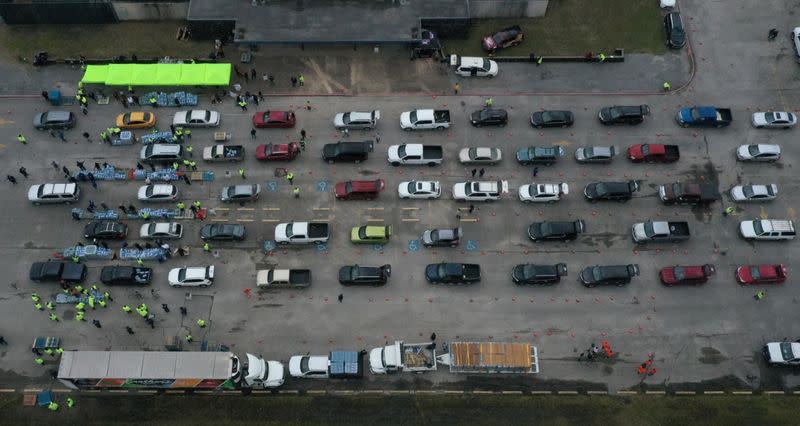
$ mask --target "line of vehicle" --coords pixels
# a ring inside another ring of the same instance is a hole
[[[354,395],[407,395],[411,394],[428,395],[546,395],[573,396],[582,394],[591,395],[637,395],[660,396],[672,395],[678,396],[721,395],[757,395],[758,393],[751,390],[743,391],[702,390],[694,391],[682,391],[652,390],[640,391],[620,390],[615,392],[592,390],[581,391],[575,390],[531,390],[527,391],[517,390],[403,390],[388,389],[348,390],[315,390],[282,389],[277,391],[263,390],[250,390],[250,394],[271,395]],[[104,393],[115,394],[158,394],[159,390],[129,389],[89,390],[78,391],[71,389],[51,389],[55,393],[89,393],[100,394]],[[186,394],[207,395],[243,395],[243,392],[234,390],[216,391],[211,390],[173,389],[166,389],[162,391],[166,395],[182,395]],[[0,389],[0,393],[12,393],[35,394],[40,392],[44,389],[32,388],[19,389],[9,388]],[[762,391],[762,395],[800,395],[789,390],[782,391]]]

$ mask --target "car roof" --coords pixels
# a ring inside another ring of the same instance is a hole
[[[630,277],[629,269],[628,265],[608,265],[604,266],[597,266],[602,269],[603,277],[605,278],[626,277]]]
[[[463,56],[459,59],[461,59],[461,66],[468,66],[481,67],[483,66],[484,58],[480,57],[467,57]]]
[[[310,371],[315,372],[326,372],[328,367],[328,358],[324,356],[308,356],[308,367]]]
[[[150,225],[154,233],[155,232],[171,232],[171,231],[173,227],[177,227],[178,223],[176,222],[157,222]]]
[[[291,112],[287,111],[275,110],[271,110],[266,112],[267,115],[270,120],[284,120]]]
[[[367,121],[371,121],[372,119],[372,112],[363,112],[353,111],[349,113],[349,119],[352,121],[357,121],[355,120],[362,121],[360,120]]]
[[[499,192],[499,187],[497,181],[479,181],[472,183],[477,183],[477,190],[480,192]]]
[[[208,111],[206,110],[192,110],[187,113],[188,117],[188,118],[197,119],[204,119]]]
[[[771,144],[756,144],[758,148],[758,150],[762,153],[766,153],[779,154],[780,152],[780,147],[779,145]]]
[[[152,152],[155,154],[174,153],[176,154],[180,152],[181,148],[180,144],[153,144],[153,148]]]
[[[48,111],[45,113],[48,121],[68,121],[72,113],[68,111],[54,110],[56,111]]]
[[[186,270],[186,279],[205,278],[206,272],[206,267],[187,267]]]
[[[151,185],[153,189],[152,190],[153,195],[170,195],[175,187],[173,186],[175,185],[167,184],[153,184],[155,185]]]
[[[371,192],[375,191],[380,190],[381,185],[379,180],[374,181],[350,181],[351,187],[351,192]]]
[[[74,183],[48,183],[43,185],[42,192],[43,194],[60,193],[58,194],[69,193],[73,193],[77,185]]]
[[[243,184],[241,185],[233,185],[233,187],[234,193],[239,194],[253,194],[255,193],[254,186],[253,184]],[[230,189],[231,187],[230,186],[225,189]]]

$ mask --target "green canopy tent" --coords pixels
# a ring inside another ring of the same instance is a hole
[[[122,86],[224,86],[230,84],[231,64],[124,64],[88,65],[81,82],[88,83]]]

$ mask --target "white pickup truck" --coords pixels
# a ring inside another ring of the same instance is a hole
[[[419,110],[408,111],[401,113],[400,121],[401,129],[406,131],[417,130],[443,130],[450,127],[450,110],[417,109]]]
[[[793,366],[800,365],[800,342],[785,342],[771,342],[766,344],[762,349],[763,355],[768,364],[773,365]]]
[[[281,223],[276,226],[274,238],[277,244],[285,245],[288,244],[310,244],[308,243],[322,244],[327,242],[329,238],[329,223],[301,222],[291,222],[289,223]]]
[[[417,144],[402,144],[400,145],[391,145],[388,149],[388,162],[394,166],[400,166],[401,164],[412,165],[427,165],[432,167],[442,163],[443,159],[443,149],[441,146]]]
[[[373,374],[384,374],[401,371],[419,373],[436,370],[436,358],[435,347],[433,343],[427,343],[407,344],[402,341],[395,341],[394,344],[389,345],[372,349],[369,354],[370,369]]]

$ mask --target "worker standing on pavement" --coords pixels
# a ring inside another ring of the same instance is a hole
[[[239,168],[239,174],[243,180],[244,178],[245,180],[245,169],[243,168]]]
[[[21,134],[18,134],[17,138],[18,142],[23,143],[21,144],[25,145],[27,144],[27,140],[26,137]]]
[[[664,92],[668,92],[671,88],[671,86],[669,82],[668,81],[664,81],[662,85],[663,90]]]
[[[197,325],[201,328],[205,328],[206,324],[206,321],[202,319],[198,319],[197,321]]]
[[[299,198],[300,196],[300,188],[298,187],[294,187],[293,190],[294,198]]]

